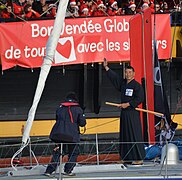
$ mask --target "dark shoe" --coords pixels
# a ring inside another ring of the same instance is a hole
[[[50,177],[52,175],[50,173],[46,172],[45,171],[44,175]]]
[[[129,165],[133,163],[130,161],[124,161],[124,164],[128,164]]]
[[[65,176],[76,176],[76,174],[71,172],[70,173],[64,172],[65,173],[61,173]]]
[[[141,160],[139,161],[134,161],[133,160],[132,165],[143,165],[143,161]]]
[[[52,177],[55,173],[55,171],[51,172],[53,173],[47,172],[45,172],[44,175],[50,177]]]

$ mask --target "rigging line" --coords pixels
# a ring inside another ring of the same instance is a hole
[[[103,13],[109,17],[111,16],[105,11],[101,9],[102,12],[105,12]],[[97,7],[97,4],[94,0],[90,0],[96,5]],[[104,6],[105,6],[105,5],[104,4]]]
[[[25,22],[26,22],[28,21],[20,17],[15,14],[13,13],[15,12],[11,12],[11,14],[15,16],[17,18]],[[7,9],[7,5],[6,5],[1,2],[0,3],[0,4],[4,6],[5,8],[6,9]]]
[[[105,158],[103,159],[103,161],[106,161],[106,160],[111,159],[109,156],[110,155],[110,153],[114,153],[115,151],[114,151],[114,148],[116,148],[115,144],[114,143],[112,145],[100,153],[100,154],[102,153],[103,154],[106,151],[106,155]],[[108,151],[107,151],[108,150]],[[114,151],[114,152],[113,151]],[[108,153],[107,153],[108,152]]]
[[[182,99],[182,97],[181,95],[179,102],[178,100],[177,106],[175,110],[175,113],[173,115],[172,122],[177,112],[180,107]]]
[[[95,145],[94,143],[90,151],[90,152],[87,157],[87,158],[79,162],[84,162],[93,158],[97,156],[90,153],[92,152],[94,151],[92,151],[95,146]],[[109,150],[106,157],[104,158],[106,159],[108,155],[111,151],[110,148],[111,149],[113,147],[115,147],[115,144],[118,144],[116,143],[114,144],[112,144],[111,147],[109,147],[103,151],[100,151],[99,154],[103,154],[105,151]]]
[[[126,160],[124,159],[128,156],[126,155],[130,155],[129,154],[133,148],[136,144],[136,141],[131,147],[129,150],[122,159],[122,160]]]
[[[177,23],[176,22],[176,15],[177,15],[176,11],[174,11],[171,13],[170,14],[171,17],[174,12],[175,14],[175,20],[174,18],[175,23],[173,24],[175,24],[172,38],[172,43],[170,44],[172,44],[170,52],[170,62],[172,59],[172,54],[174,43],[175,36],[176,32]]]
[[[87,155],[87,158],[79,162],[82,163],[83,163],[87,161],[92,159],[98,155],[94,155],[90,153],[93,151],[89,151],[91,152]],[[93,145],[92,148],[93,150]]]
[[[108,147],[99,153],[102,153],[106,151],[111,152],[112,148],[116,147],[115,146],[115,143],[117,144],[117,142],[114,142],[116,143],[112,142],[107,142],[107,144],[105,145],[112,144],[110,145],[112,146]]]
[[[106,125],[119,120],[119,118],[117,118],[108,122],[103,123],[96,126],[95,126],[85,129],[88,130],[102,126]],[[44,139],[32,141],[31,143],[34,143],[44,141],[50,139],[48,138],[44,138]]]
[[[142,0],[140,0],[140,3],[139,1],[138,5],[136,9],[140,9],[139,8],[141,4]]]
[[[13,148],[12,148],[12,145],[11,148],[8,148],[8,150],[5,151],[5,152],[3,150],[1,151],[1,156],[0,156],[1,158],[4,156],[6,158],[9,155],[9,153],[12,153],[10,151],[12,151]],[[5,148],[2,146],[1,148]],[[7,149],[7,148],[6,149]]]
[[[41,17],[45,14],[51,9],[54,7],[51,6],[49,7],[48,8],[48,9],[41,14],[40,17]],[[59,1],[60,0],[58,0],[52,5],[56,5]]]
[[[95,126],[91,127],[86,130],[88,130],[102,126],[108,124],[119,120],[119,118],[115,119],[111,121],[105,123]]]
[[[70,14],[71,17],[75,19],[75,17],[70,11],[70,9],[69,11],[67,7],[66,11]]]
[[[91,155],[90,157],[90,154],[87,158],[81,161],[78,162],[81,163],[85,163],[83,162],[88,163],[87,161],[89,160],[90,164],[92,161],[91,162],[92,158],[94,161],[94,158],[98,155]]]

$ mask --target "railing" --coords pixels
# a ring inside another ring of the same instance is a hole
[[[98,172],[100,166],[108,164],[112,166],[112,165],[116,164],[120,164],[122,163],[120,159],[119,152],[119,147],[125,144],[131,144],[127,142],[118,143],[120,142],[115,141],[100,142],[97,133],[95,137],[95,142],[91,142],[87,141],[79,143],[80,147],[80,154],[77,160],[77,165],[75,169],[79,168],[80,165],[85,166],[89,165],[89,168],[92,168],[94,166],[98,166]],[[27,174],[22,174],[21,169],[22,166],[26,166],[27,171],[31,172],[33,175],[35,170],[41,166],[43,166],[45,171],[46,164],[50,163],[50,157],[54,144],[55,143],[50,142],[47,144],[39,142],[38,144],[34,142],[28,144],[30,145],[24,150],[27,152],[23,152],[21,157],[16,161],[17,165],[13,164],[17,170],[8,172],[12,177],[14,174],[22,176]],[[171,157],[170,152],[171,154],[171,144],[166,143],[163,149],[160,146],[162,155],[160,160],[160,154],[156,155],[156,157],[150,160],[145,160],[143,167],[145,169],[140,168],[141,174],[144,173],[146,176],[146,167],[152,167],[156,166],[159,167],[155,170],[147,172],[147,175],[156,176],[161,176],[168,177],[171,173],[171,168],[169,169],[168,165],[173,165],[178,167],[174,170],[176,175],[180,175],[181,169],[180,161],[178,161],[178,157],[175,159],[170,159]],[[67,162],[67,156],[62,157],[62,148],[64,144],[61,144],[60,147],[60,167],[57,171],[58,175],[58,179],[62,180],[62,168],[65,162]],[[120,167],[126,170],[135,167],[129,164]],[[20,145],[19,143],[14,145],[10,145],[8,149],[17,149]],[[42,149],[41,156],[34,156],[39,154],[35,151],[38,149]],[[182,146],[182,141],[181,146],[177,146],[181,154]],[[132,142],[131,148],[138,143],[136,142]],[[0,146],[1,149],[5,148],[4,146]],[[3,162],[1,158],[1,167]],[[11,164],[9,164],[3,164],[7,166]],[[173,145],[177,142],[172,142]],[[174,157],[177,154],[173,154]],[[0,173],[2,170],[0,168]],[[91,169],[88,170],[91,172]],[[29,152],[29,157],[28,155]],[[10,158],[9,161],[10,163]]]

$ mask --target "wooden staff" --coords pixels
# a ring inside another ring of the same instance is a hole
[[[159,116],[163,117],[164,115],[164,114],[157,112],[152,111],[140,108],[135,108],[135,110],[144,112],[153,114]],[[120,107],[120,104],[108,102],[105,103],[105,104],[113,106]]]

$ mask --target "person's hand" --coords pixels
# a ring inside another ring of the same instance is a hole
[[[117,107],[125,109],[126,108],[130,106],[130,104],[128,103],[122,103]]]
[[[84,135],[83,134],[86,132],[86,126],[82,127],[80,127],[80,134]]]
[[[103,65],[106,71],[108,71],[109,70],[108,63],[105,57],[104,60]]]
[[[106,58],[104,58],[103,66],[105,67],[109,65],[108,64]]]

